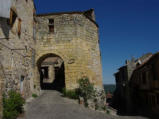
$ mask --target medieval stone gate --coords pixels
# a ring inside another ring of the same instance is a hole
[[[103,88],[102,81],[102,73],[100,52],[99,45],[98,29],[98,25],[95,20],[94,10],[92,9],[86,11],[78,12],[70,12],[56,13],[36,15],[36,12],[34,4],[32,0],[11,0],[10,3],[6,2],[2,2],[1,6],[7,6],[1,8],[0,19],[0,62],[3,64],[0,67],[0,112],[2,105],[2,94],[6,93],[10,90],[14,90],[20,93],[26,99],[30,97],[34,93],[39,93],[41,89],[55,88],[59,88],[74,89],[78,87],[78,80],[84,76],[87,76],[92,83],[99,88]]]
[[[59,56],[52,53],[48,54],[46,54],[39,58],[37,62],[38,75],[37,75],[39,79],[40,76],[39,85],[40,83],[40,88],[45,90],[46,89],[53,89],[60,90],[65,87],[65,70],[64,63],[63,59]]]
[[[102,87],[102,75],[100,54],[99,45],[98,30],[98,26],[95,21],[94,11],[92,10],[88,10],[90,11],[80,12],[73,12],[59,13],[45,14],[37,15],[35,21],[36,19],[36,45],[35,49],[36,53],[35,58],[35,62],[36,66],[34,71],[35,73],[34,84],[34,88],[39,90],[41,89],[40,80],[41,76],[39,72],[39,62],[47,57],[51,56],[58,57],[61,59],[64,64],[64,75],[65,79],[64,82],[66,89],[73,89],[78,87],[78,80],[84,76],[87,76],[90,80],[91,82],[95,84],[95,86]],[[48,71],[48,67],[43,67],[43,73]],[[46,73],[46,78],[48,78],[47,75]],[[52,61],[53,63],[53,58]]]

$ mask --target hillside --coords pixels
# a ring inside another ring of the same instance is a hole
[[[115,84],[104,84],[105,93],[106,92],[110,91],[108,92],[113,93],[114,92],[116,87]]]

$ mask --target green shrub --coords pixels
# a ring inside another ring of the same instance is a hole
[[[37,98],[39,96],[36,94],[32,94],[33,99],[34,98]]]
[[[72,99],[78,99],[79,95],[78,97],[78,94],[76,90],[66,90],[64,87],[62,90],[63,96],[68,97]]]
[[[95,92],[94,89],[93,83],[92,85],[87,77],[83,77],[85,78],[81,78],[79,81],[79,95],[85,99],[83,100],[87,100],[93,97]]]
[[[25,102],[25,101],[21,96],[20,94],[12,90],[13,91],[9,91],[8,94],[8,96],[4,95],[3,98],[3,119],[16,119],[19,114],[23,112],[23,106]]]
[[[95,94],[94,85],[90,83],[89,79],[86,77],[81,78],[78,82],[79,84],[79,86],[78,93],[80,97],[83,97],[85,105],[85,107],[88,107],[88,99],[93,99]],[[98,108],[97,105],[96,108]]]
[[[105,112],[108,114],[110,114],[110,111],[108,110]]]
[[[98,104],[95,104],[95,110],[98,110],[99,108]]]
[[[106,106],[103,106],[102,109],[105,110],[106,110]]]
[[[78,84],[79,82],[79,88],[78,88],[74,90],[66,90],[64,87],[62,90],[63,96],[68,97],[72,99],[79,99],[79,97],[83,97],[86,108],[88,105],[88,104],[87,100],[91,98],[93,98],[93,97],[95,93],[94,87],[93,84],[92,85],[87,77],[85,77],[80,79],[79,78]]]

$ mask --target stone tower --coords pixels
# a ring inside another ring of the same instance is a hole
[[[78,80],[84,76],[87,76],[89,79],[96,87],[103,88],[102,81],[102,74],[101,59],[99,46],[98,25],[95,20],[94,10],[90,8],[90,10],[82,12],[68,12],[58,13],[42,14],[36,15],[35,21],[36,23],[36,39],[35,52],[36,50],[35,57],[35,69],[34,88],[38,90],[42,88],[42,84],[41,78],[45,78],[46,80],[52,78],[52,79],[58,77],[59,79],[63,78],[65,79],[57,82],[64,82],[60,86],[66,87],[66,89],[74,89],[78,87]],[[54,75],[51,75],[50,70],[54,70],[55,71]],[[57,71],[59,73],[56,75]],[[59,78],[58,76],[63,76]]]

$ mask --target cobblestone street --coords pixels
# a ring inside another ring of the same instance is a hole
[[[129,116],[114,116],[107,114],[91,110],[88,109],[78,104],[77,101],[62,97],[60,93],[56,91],[44,91],[43,94],[31,102],[27,103],[25,109],[26,107],[25,117],[21,118],[17,118],[20,119],[150,119],[138,116],[131,117]]]

